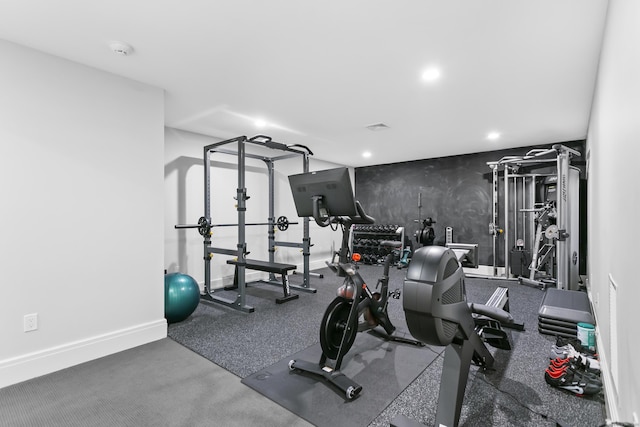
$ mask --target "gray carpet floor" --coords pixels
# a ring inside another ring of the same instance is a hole
[[[18,384],[0,389],[0,427],[91,427],[140,426],[217,426],[242,427],[255,425],[277,427],[285,425],[299,427],[311,425],[241,383],[239,378],[170,339],[165,339]]]
[[[491,349],[496,360],[495,369],[486,371],[471,367],[460,424],[464,426],[598,426],[604,423],[603,396],[581,397],[548,386],[544,380],[544,371],[549,363],[549,350],[555,339],[537,332],[537,314],[544,291],[508,281],[466,278],[467,301],[484,303],[498,285],[509,287],[511,311],[517,320],[525,323],[526,330],[522,332],[507,330],[513,346],[513,351]],[[248,303],[256,307],[256,312],[249,314],[239,313],[226,308],[201,304],[192,316],[184,322],[170,326],[169,334],[172,338],[242,378],[246,377],[318,342],[319,326],[325,308],[334,297],[336,289],[342,282],[327,269],[323,269],[324,279],[313,279],[313,286],[319,290],[317,294],[300,293],[300,299],[276,306],[274,299],[281,291],[276,287],[261,285],[248,288]],[[403,414],[427,425],[434,423],[443,358],[440,356],[386,408],[378,408],[379,414],[369,426],[387,426],[396,414]],[[406,327],[401,300],[390,300],[388,314],[397,327]],[[360,272],[369,284],[374,284],[382,269],[376,266],[362,266]],[[391,269],[390,289],[401,288],[406,270]],[[343,405],[339,410],[349,411]]]

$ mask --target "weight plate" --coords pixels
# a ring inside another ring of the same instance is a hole
[[[417,231],[415,234],[416,241],[421,244],[426,245],[432,245],[435,238],[435,233],[433,229],[434,228],[428,227]]]
[[[320,330],[320,341],[321,347],[325,356],[331,359],[337,359],[340,346],[343,336],[346,332],[347,335],[345,344],[343,348],[343,356],[347,353],[353,344],[355,340],[357,332],[357,315],[354,321],[354,323],[348,331],[346,327],[353,301],[340,297],[336,297],[328,306],[323,317]]]
[[[287,230],[289,226],[289,222],[286,216],[280,216],[277,220],[277,224],[276,222],[277,228],[281,231],[285,231]]]
[[[205,217],[200,217],[198,221],[198,231],[201,236],[205,236],[209,234],[211,226],[210,225]]]
[[[546,228],[544,233],[546,238],[549,239],[553,239],[553,238],[557,239],[559,236],[558,228],[557,225],[553,224],[551,225],[550,225]]]

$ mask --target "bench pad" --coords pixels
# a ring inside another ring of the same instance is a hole
[[[256,260],[246,259],[244,263],[237,260],[227,260],[227,264],[237,265],[235,266],[244,265],[246,269],[262,271],[273,273],[283,274],[287,274],[288,271],[294,270],[298,267],[292,264],[276,263],[271,263],[267,261]]]

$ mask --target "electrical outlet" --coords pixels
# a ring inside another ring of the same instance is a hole
[[[38,316],[37,312],[32,314],[28,314],[24,316],[24,332],[26,332],[33,331],[38,329]]]

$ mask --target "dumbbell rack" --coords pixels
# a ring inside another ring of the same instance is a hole
[[[389,248],[380,248],[379,241],[398,241],[404,243],[404,227],[390,224],[382,225],[357,224],[352,226],[351,239],[351,253],[359,253],[362,257],[363,264],[375,265],[383,263],[385,257],[389,252]]]

